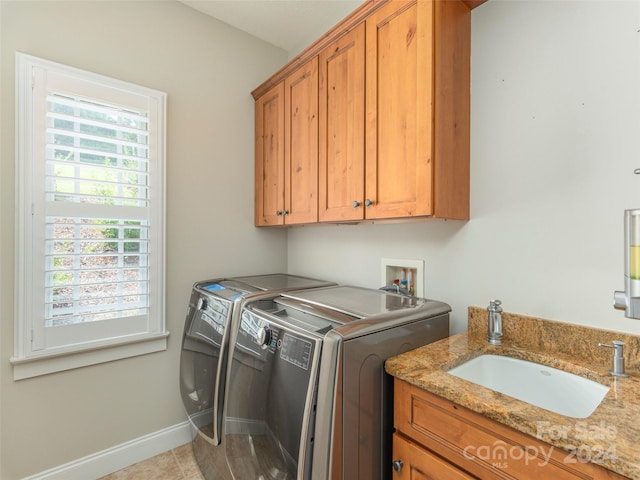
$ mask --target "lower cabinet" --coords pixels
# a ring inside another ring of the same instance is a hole
[[[622,479],[626,478],[592,463],[581,463],[565,451],[478,414],[441,397],[432,394],[395,378],[394,419],[395,430],[393,445],[393,480],[400,480],[456,480],[460,479],[509,480],[519,479],[588,480]]]
[[[393,440],[394,463],[393,468],[395,473],[394,478],[398,480],[467,480],[476,478],[466,473],[440,457],[412,442],[402,435],[395,433]]]

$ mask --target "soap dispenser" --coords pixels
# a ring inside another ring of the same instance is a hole
[[[625,210],[624,222],[625,238],[625,290],[614,292],[614,307],[618,309],[625,310],[625,316],[631,318],[640,319],[640,209]]]

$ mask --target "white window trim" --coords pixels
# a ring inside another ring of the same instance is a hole
[[[17,204],[16,227],[16,240],[14,356],[10,358],[15,380],[166,350],[168,333],[166,329],[165,312],[165,202],[166,180],[165,164],[166,140],[166,94],[164,93],[23,54],[16,53],[16,200]],[[32,88],[34,80],[31,72],[34,66],[52,70],[91,81],[136,92],[153,99],[157,107],[157,129],[159,133],[151,147],[157,151],[156,190],[151,193],[157,206],[152,212],[151,220],[157,225],[162,225],[161,232],[154,241],[155,254],[149,259],[153,264],[156,281],[152,285],[156,297],[152,300],[154,313],[150,316],[147,331],[58,347],[39,350],[32,349],[32,319],[29,294],[33,286],[29,285],[32,269],[29,239],[32,234],[31,216],[32,203],[27,200],[31,190],[29,164],[33,155],[32,128],[26,128],[33,119],[33,107]]]

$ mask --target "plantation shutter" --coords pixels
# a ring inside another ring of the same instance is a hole
[[[146,114],[70,94],[49,91],[46,99],[47,105],[45,194],[45,327],[125,317],[147,315],[149,302],[148,267],[148,122]]]
[[[22,99],[31,118],[26,120],[25,157],[21,179],[24,200],[21,206],[25,244],[19,254],[24,281],[19,278],[21,307],[20,315],[25,337],[24,343],[20,343],[17,359],[141,341],[164,335],[164,93],[30,57],[23,56],[32,78],[30,95]]]

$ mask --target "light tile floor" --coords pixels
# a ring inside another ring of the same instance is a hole
[[[189,443],[158,455],[149,459],[103,477],[98,480],[205,480],[201,474],[193,454],[191,443]]]

